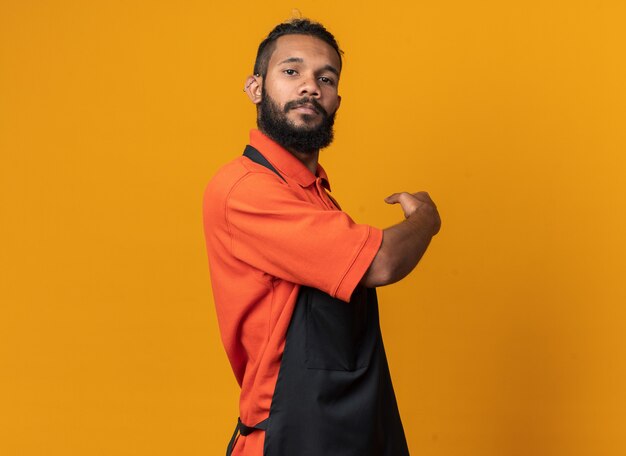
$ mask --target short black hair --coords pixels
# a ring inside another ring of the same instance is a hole
[[[308,35],[320,39],[330,45],[337,53],[339,57],[341,70],[343,50],[342,52],[334,36],[321,24],[305,18],[300,19],[293,19],[276,26],[260,44],[258,49],[254,67],[254,74],[265,77],[267,72],[269,60],[275,48],[277,39],[282,36],[298,34],[303,35]]]

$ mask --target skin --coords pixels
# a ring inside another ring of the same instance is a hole
[[[383,240],[381,246],[368,270],[360,282],[367,287],[374,287],[386,285],[399,281],[407,275],[414,269],[425,252],[433,236],[439,232],[441,225],[441,220],[435,204],[427,192],[421,192],[413,193],[404,192],[392,194],[384,200],[389,204],[400,204],[404,212],[406,219],[402,222],[391,227],[383,230]]]
[[[244,87],[249,98],[255,105],[261,102],[263,81],[267,93],[282,109],[287,102],[307,97],[315,98],[329,115],[340,107],[341,97],[337,94],[340,72],[340,58],[332,47],[320,39],[305,35],[285,35],[276,39],[276,47],[269,60],[264,82],[262,76],[252,75],[248,77]],[[360,283],[368,287],[377,287],[397,282],[410,273],[416,266],[426,250],[433,236],[439,232],[441,221],[435,204],[426,192],[409,193],[403,192],[390,195],[384,201],[389,204],[400,204],[405,216],[405,221],[383,230],[383,241],[373,261]],[[316,127],[322,120],[322,115],[307,105],[287,111],[287,119],[297,126]],[[312,173],[316,174],[319,152],[303,153],[296,150],[290,150]]]

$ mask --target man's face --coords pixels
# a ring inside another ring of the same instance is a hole
[[[261,129],[280,144],[289,149],[310,153],[327,146],[332,141],[334,117],[340,103],[338,88],[340,65],[339,57],[332,47],[320,39],[306,35],[286,35],[277,39],[274,51],[269,59],[267,73],[262,82],[262,93],[258,103],[258,122]]]

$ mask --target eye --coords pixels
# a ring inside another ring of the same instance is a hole
[[[283,73],[288,74],[286,75],[292,76],[297,74],[297,71],[293,69],[285,69],[284,71],[283,69]]]
[[[323,83],[329,85],[334,85],[334,80],[330,78],[323,76],[318,79]]]

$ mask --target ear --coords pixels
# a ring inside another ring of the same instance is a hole
[[[339,94],[337,98],[338,98],[337,110],[338,110],[341,104],[341,97]]]
[[[259,104],[261,100],[262,86],[262,77],[258,74],[248,76],[245,83],[244,90],[248,96],[251,101],[255,104]]]

